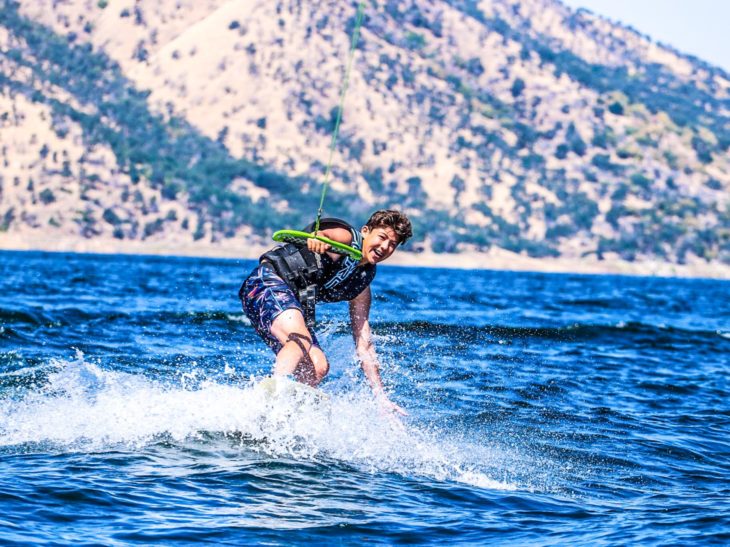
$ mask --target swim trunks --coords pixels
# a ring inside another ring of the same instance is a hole
[[[270,348],[277,354],[281,350],[282,345],[271,332],[271,327],[275,319],[283,312],[289,309],[296,309],[303,313],[301,305],[289,285],[276,273],[271,265],[267,263],[261,263],[251,273],[241,286],[239,294],[244,312],[259,335]],[[314,346],[320,347],[315,335],[310,332]]]

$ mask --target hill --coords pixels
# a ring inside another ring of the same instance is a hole
[[[575,12],[555,0],[415,1],[368,2],[347,100],[326,213],[359,219],[378,206],[405,208],[417,224],[413,253],[492,253],[502,250],[524,256],[590,261],[657,261],[669,264],[730,264],[730,79],[725,72],[583,10]],[[4,0],[0,23],[0,114],[3,170],[0,185],[0,239],[52,247],[55,241],[134,242],[143,247],[175,251],[193,243],[200,249],[222,246],[261,248],[272,229],[306,224],[314,215],[356,9],[356,3],[230,0],[137,2],[116,0],[16,3]]]

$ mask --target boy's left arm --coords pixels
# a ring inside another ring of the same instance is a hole
[[[404,415],[408,413],[390,400],[385,393],[380,373],[380,366],[372,340],[372,335],[369,323],[369,314],[371,302],[371,290],[367,286],[360,294],[349,302],[350,316],[353,336],[355,341],[356,351],[363,370],[377,399],[386,409]]]

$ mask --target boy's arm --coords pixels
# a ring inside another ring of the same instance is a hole
[[[349,306],[352,330],[357,354],[364,372],[376,397],[386,409],[405,415],[406,411],[396,404],[390,401],[385,393],[379,370],[379,362],[372,341],[372,335],[369,323],[369,315],[371,300],[371,289],[367,287],[355,298],[349,301]]]
[[[349,245],[352,244],[352,235],[349,230],[339,227],[317,231],[317,236],[323,236],[334,241],[335,241]],[[319,254],[326,252],[330,249],[330,245],[322,241],[311,239],[307,239],[307,245],[308,249]],[[334,258],[338,258],[336,254]]]

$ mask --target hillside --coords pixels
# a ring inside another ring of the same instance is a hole
[[[413,251],[494,253],[500,249],[527,256],[599,261],[660,261],[673,264],[730,264],[730,78],[722,70],[652,42],[649,38],[583,11],[574,12],[555,0],[369,2],[346,104],[327,213],[357,219],[379,206],[403,207],[417,221]],[[26,3],[3,2],[0,18],[0,114],[3,170],[0,175],[0,248],[4,240],[50,247],[59,240],[136,242],[171,252],[193,242],[201,249],[226,244],[261,247],[272,229],[306,224],[314,215],[356,8],[356,3],[224,0],[151,2],[70,0]]]

